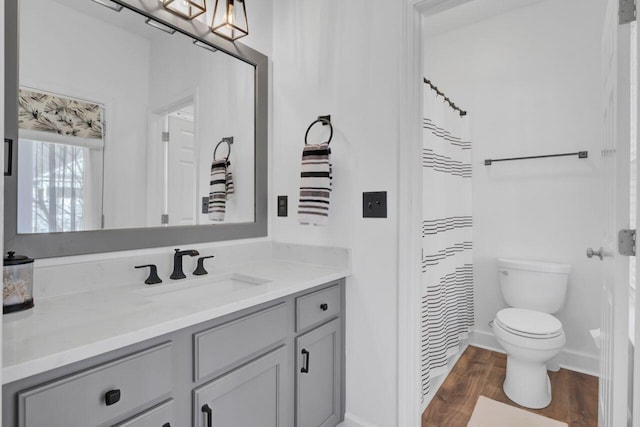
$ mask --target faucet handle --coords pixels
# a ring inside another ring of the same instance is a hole
[[[204,261],[205,259],[214,258],[215,256],[211,255],[213,256],[207,256],[199,257],[197,263],[197,267],[195,271],[194,269],[193,275],[204,275],[208,274],[207,270],[204,267]]]
[[[157,271],[157,266],[153,264],[148,264],[150,265],[143,265],[135,266],[136,269],[143,268],[149,268],[149,275],[147,279],[146,279],[144,283],[149,285],[154,284],[162,283],[162,281],[159,277]]]

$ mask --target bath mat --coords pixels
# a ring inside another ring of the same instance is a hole
[[[470,420],[466,427],[512,427],[516,426],[521,427],[568,427],[567,423],[558,421],[511,406],[496,401],[483,396],[479,396]]]

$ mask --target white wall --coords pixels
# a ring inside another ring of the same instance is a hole
[[[142,143],[146,140],[147,120],[145,108],[140,108],[141,102],[148,99],[149,50],[148,41],[130,32],[49,0],[30,0],[20,2],[21,25],[20,38],[20,84],[43,90],[102,103],[106,106],[106,124],[103,204],[106,228],[122,228],[143,226],[145,222],[145,185],[131,185],[131,183],[146,181],[146,146]],[[56,37],[46,37],[45,34],[56,34]]]
[[[289,216],[285,218],[272,216],[272,236],[277,241],[348,247],[352,249],[353,274],[346,285],[346,406],[348,421],[362,420],[360,425],[392,427],[396,425],[397,391],[397,263],[398,114],[399,54],[402,2],[382,0],[323,1],[309,0],[274,0],[274,62],[273,186],[270,206],[275,209],[275,195],[289,195]],[[296,220],[301,155],[306,130],[311,121],[324,114],[331,114],[335,134],[331,143],[334,176],[329,223],[326,227],[300,226]],[[388,191],[389,218],[385,219],[362,219],[362,191]]]
[[[599,261],[586,259],[586,247],[599,247],[601,242],[600,151],[601,126],[600,55],[600,39],[605,3],[597,0],[569,0],[565,1],[545,1],[442,34],[429,37],[426,42],[425,74],[455,102],[470,113],[472,125],[473,163],[474,255],[476,329],[487,335],[491,330],[487,324],[505,304],[499,290],[495,257],[517,257],[565,262],[573,266],[565,307],[558,314],[567,334],[567,350],[571,353],[565,362],[584,369],[597,369],[597,350],[587,331],[600,325],[600,288]],[[589,150],[589,159],[566,158],[500,163],[487,167],[483,165],[483,159],[580,151]]]

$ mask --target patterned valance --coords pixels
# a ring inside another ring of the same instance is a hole
[[[102,139],[103,135],[102,121],[103,115],[103,109],[101,105],[53,94],[40,92],[35,90],[20,88],[19,93],[19,128],[21,129],[53,133],[62,135],[92,139]]]

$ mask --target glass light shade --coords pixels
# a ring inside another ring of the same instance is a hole
[[[206,0],[161,0],[164,8],[177,15],[183,18],[191,20],[206,12]]]
[[[216,0],[214,11],[214,15],[211,29],[215,34],[232,41],[248,35],[248,23],[246,13],[245,0]]]

